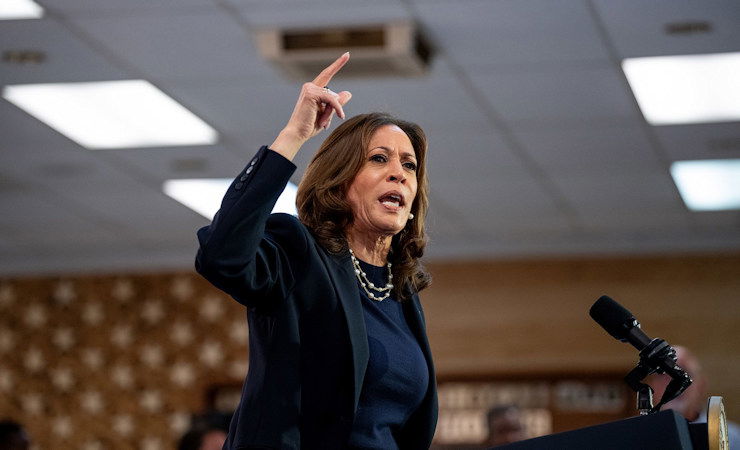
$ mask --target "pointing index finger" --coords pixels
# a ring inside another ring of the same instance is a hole
[[[342,55],[330,65],[323,70],[313,81],[313,85],[314,84],[321,87],[327,86],[335,74],[346,64],[350,57],[349,52],[346,52]]]

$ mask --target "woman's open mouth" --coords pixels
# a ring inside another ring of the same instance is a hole
[[[385,193],[378,199],[381,204],[388,209],[393,211],[397,211],[405,205],[404,199],[402,195],[396,191],[390,191]]]

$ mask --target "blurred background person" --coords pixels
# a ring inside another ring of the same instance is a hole
[[[194,417],[190,428],[181,438],[178,444],[177,450],[221,450],[227,437],[228,427],[231,415],[220,413],[209,413],[203,415]]]
[[[484,444],[487,446],[497,446],[516,442],[525,439],[525,434],[520,411],[518,407],[514,405],[499,405],[490,409],[487,413],[488,436]]]
[[[673,346],[677,353],[677,364],[691,376],[693,382],[680,396],[664,405],[662,410],[671,409],[679,413],[691,422],[706,422],[707,418],[708,388],[708,380],[696,355],[686,348],[681,346]],[[655,374],[648,378],[648,383],[655,391],[654,396],[655,404],[659,401],[671,379],[667,374]],[[735,423],[728,421],[728,431],[730,443],[730,448],[736,450],[740,449],[740,426]]]
[[[30,445],[30,440],[28,435],[22,425],[12,420],[2,420],[0,423],[0,450],[27,450]]]

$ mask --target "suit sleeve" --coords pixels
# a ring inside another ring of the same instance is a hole
[[[197,234],[200,246],[196,256],[195,267],[198,272],[214,285],[247,306],[257,306],[267,298],[281,297],[285,298],[295,283],[293,266],[297,257],[304,253],[307,246],[305,230],[296,218],[286,214],[270,215],[272,209],[296,168],[293,163],[263,146],[228,188],[221,205],[211,224],[198,230]]]

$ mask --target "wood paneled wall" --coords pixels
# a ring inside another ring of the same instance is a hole
[[[641,321],[643,330],[651,337],[662,337],[672,344],[686,346],[699,355],[710,382],[710,394],[724,396],[728,417],[740,421],[740,331],[740,254],[715,256],[691,256],[528,260],[524,261],[437,263],[428,266],[434,277],[433,285],[422,293],[431,344],[440,378],[474,374],[491,375],[526,373],[597,373],[623,371],[625,375],[636,363],[637,353],[633,347],[614,340],[589,317],[588,309],[601,294],[609,295],[626,307]]]
[[[242,308],[192,272],[137,275],[126,274],[0,279],[0,416],[16,418],[27,424],[39,448],[171,448],[187,426],[189,414],[203,409],[207,387],[220,383],[240,383],[246,368],[247,331]],[[710,393],[724,395],[729,418],[740,420],[740,399],[738,353],[740,346],[740,254],[723,256],[547,260],[429,264],[435,282],[422,295],[430,339],[440,379],[473,378],[480,380],[523,374],[579,375],[627,373],[636,363],[636,350],[611,338],[587,316],[591,304],[603,293],[611,296],[635,313],[649,335],[687,346],[700,355],[710,380]]]

